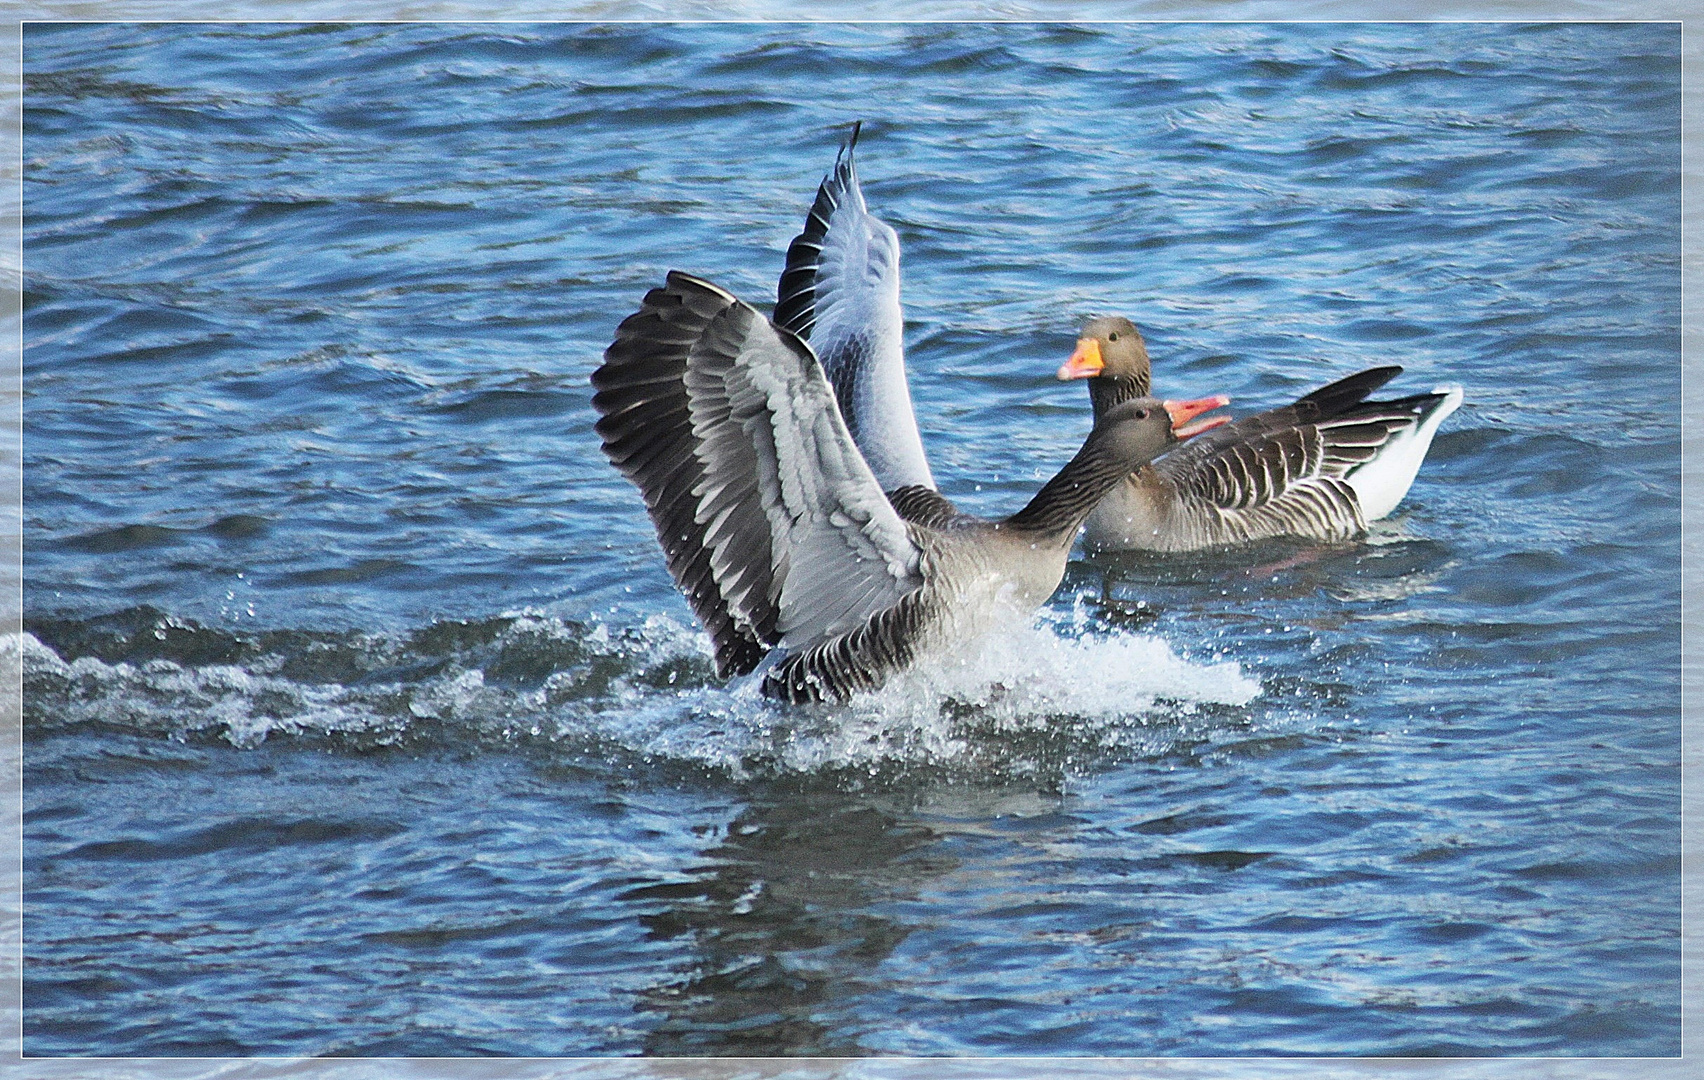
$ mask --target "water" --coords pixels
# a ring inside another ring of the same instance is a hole
[[[26,635],[6,645],[25,666],[25,1051],[36,1055],[1671,1055],[1679,1052],[1679,69],[1676,25],[929,25],[844,26],[30,26],[25,35]],[[944,491],[972,512],[1007,513],[1073,452],[1089,426],[1083,388],[1051,379],[1085,316],[1121,311],[1145,329],[1162,391],[1264,408],[1373,362],[1406,366],[1394,392],[1459,381],[1468,389],[1400,512],[1356,545],[1276,544],[1227,556],[1078,561],[1034,627],[969,649],[845,708],[783,709],[717,683],[635,496],[598,453],[586,382],[616,324],[672,266],[696,271],[762,305],[846,124],[862,118],[865,193],[904,244],[906,335],[925,443]]]

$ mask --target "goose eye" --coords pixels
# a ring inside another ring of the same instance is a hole
[[[1113,332],[1108,335],[1108,341],[1113,342],[1117,341],[1119,336],[1117,332]]]
[[[1146,409],[1141,409],[1136,411],[1135,416],[1136,420],[1144,420],[1148,418],[1150,412]]]

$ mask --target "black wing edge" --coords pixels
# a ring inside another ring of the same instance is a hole
[[[1392,365],[1367,369],[1333,382],[1297,399],[1296,406],[1310,405],[1318,408],[1320,417],[1330,417],[1358,404],[1403,371],[1400,366]]]
[[[842,205],[846,193],[858,186],[853,154],[863,124],[861,120],[854,122],[851,134],[837,153],[835,165],[821,183],[802,231],[789,245],[784,269],[779,281],[773,319],[776,325],[793,333],[803,340],[809,340],[816,319],[815,284],[820,262],[822,245],[833,213]]]
[[[690,350],[716,318],[739,301],[707,281],[671,270],[664,286],[648,291],[639,310],[622,321],[600,367],[592,375],[593,404],[601,416],[594,426],[613,465],[640,489],[674,580],[711,638],[718,676],[747,674],[756,668],[778,638],[774,628],[777,612],[772,604],[752,623],[734,617],[712,574],[706,526],[694,520],[692,488],[707,475],[704,463],[693,453],[692,424],[684,378]]]

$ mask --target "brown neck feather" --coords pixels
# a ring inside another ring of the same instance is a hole
[[[1148,395],[1149,391],[1150,376],[1145,372],[1135,377],[1101,375],[1089,379],[1089,389],[1094,417],[1098,420],[1107,411],[1124,401]]]
[[[1111,460],[1092,435],[1075,457],[1033,497],[1025,507],[1002,523],[1004,527],[1046,534],[1075,530],[1108,492],[1130,472],[1127,465]]]

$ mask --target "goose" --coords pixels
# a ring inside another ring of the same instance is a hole
[[[1464,390],[1454,383],[1390,401],[1366,401],[1368,396],[1403,371],[1400,365],[1369,368],[1311,392],[1294,403],[1228,423],[1131,472],[1085,520],[1084,545],[1090,553],[1132,550],[1178,552],[1284,536],[1332,542],[1352,539],[1365,533],[1368,523],[1389,515],[1406,495],[1442,421],[1461,405]],[[1139,331],[1127,318],[1113,316],[1091,320],[1081,332],[1074,352],[1057,372],[1060,380],[1087,379],[1094,416],[1107,415],[1125,400],[1144,398],[1150,391],[1150,359]]]
[[[856,692],[874,690],[926,652],[984,631],[1004,612],[1027,614],[1046,600],[1059,584],[1076,532],[1103,495],[1132,471],[1196,429],[1189,421],[1210,405],[1134,398],[1100,415],[1078,454],[1017,513],[996,522],[944,511],[927,522],[902,518],[852,439],[826,372],[808,344],[727,291],[703,279],[673,270],[620,325],[592,379],[597,431],[611,463],[640,490],[675,583],[710,636],[718,677],[762,673],[761,692],[788,702],[843,701]]]

